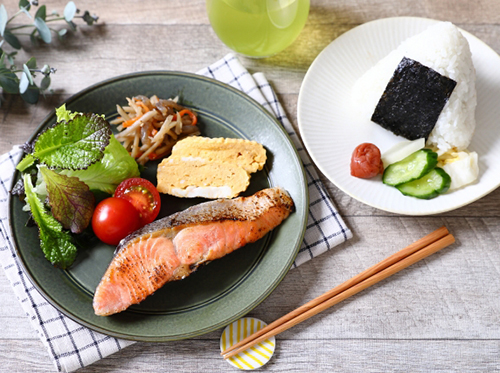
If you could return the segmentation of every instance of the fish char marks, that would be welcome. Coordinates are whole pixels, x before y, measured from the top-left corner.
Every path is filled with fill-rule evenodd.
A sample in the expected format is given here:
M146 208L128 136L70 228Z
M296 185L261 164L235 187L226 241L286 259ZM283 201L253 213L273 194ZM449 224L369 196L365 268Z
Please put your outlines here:
M108 315L123 311L131 305L139 303L166 283L184 278L193 272L201 265L222 257L247 244L257 241L287 218L294 208L293 200L285 190L278 188L269 188L258 192L252 196L233 199L211 201L193 206L183 211L151 223L123 240L118 247L114 257L96 290L94 297L94 310L97 315Z
M221 222L226 220L239 221L255 220L259 218L268 210L274 208L286 211L289 213L293 210L293 202L287 192L278 188L267 189L262 190L251 196L232 199L222 199L198 205L172 216L171 221L172 227L185 226L202 222Z

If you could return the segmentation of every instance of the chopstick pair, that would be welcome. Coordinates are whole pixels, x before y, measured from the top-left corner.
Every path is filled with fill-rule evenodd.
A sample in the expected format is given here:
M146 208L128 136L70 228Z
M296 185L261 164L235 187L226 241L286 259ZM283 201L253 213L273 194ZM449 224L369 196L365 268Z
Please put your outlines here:
M320 296L312 300L277 320L262 329L230 347L221 353L224 359L228 359L249 348L288 329L359 292L371 286L455 242L454 238L445 227L442 227L422 238L378 263Z

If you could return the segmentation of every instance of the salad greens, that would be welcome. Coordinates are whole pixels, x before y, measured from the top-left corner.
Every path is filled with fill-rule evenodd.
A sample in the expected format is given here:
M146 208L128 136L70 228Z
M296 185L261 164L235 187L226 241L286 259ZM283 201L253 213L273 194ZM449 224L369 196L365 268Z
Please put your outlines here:
M70 176L78 177L81 181L86 183L92 190L98 190L110 194L112 194L120 182L127 178L140 176L137 162L118 141L112 134L109 144L104 151L104 156L100 161L93 164L84 170L70 170L66 169L61 171L61 173Z
M23 178L25 200L32 215L39 228L41 247L47 259L56 266L66 269L76 258L76 248L71 242L71 233L82 233L90 223L95 205L95 197L92 191L101 191L111 195L120 182L127 178L139 176L139 169L136 162L113 136L109 123L100 115L69 112L64 105L56 110L57 123L43 132L31 143L24 146L26 154L22 161L18 164L17 169L24 173ZM34 187L31 178L32 173L37 173L36 187Z
M49 128L38 136L34 145L32 156L48 167L70 169L83 169L100 160L104 155L103 151L109 143L111 134L111 129L108 123L100 116L93 114L83 114L74 116L70 121L60 121L56 126Z
M75 177L69 177L58 173L45 167L39 167L39 170L46 184L46 189L50 197L48 201L50 205L53 216L62 224L65 229L69 229L73 233L81 233L89 223L92 216L95 203L95 197L87 185Z
M42 202L34 191L30 175L25 173L23 176L25 193L27 202L34 220L38 226L40 238L40 246L46 257L52 264L62 268L66 268L73 263L76 257L77 249L73 243L70 235L67 231L63 231L62 226L47 210Z
M66 110L65 105L56 111L57 117L56 125L50 127L43 132L39 134L34 143L27 146L29 154L17 167L18 170L22 171L33 164L37 160L41 163L53 168L68 169L83 169L100 160L104 155L104 150L109 143L112 134L110 126L103 117L93 114L88 114L70 113Z

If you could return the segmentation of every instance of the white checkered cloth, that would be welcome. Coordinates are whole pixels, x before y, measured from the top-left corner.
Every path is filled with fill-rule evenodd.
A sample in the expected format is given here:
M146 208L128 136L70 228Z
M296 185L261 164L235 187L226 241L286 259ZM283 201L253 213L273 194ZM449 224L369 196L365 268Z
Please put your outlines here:
M0 261L17 297L53 360L58 372L71 372L88 365L134 343L98 333L78 324L62 314L42 297L24 273L15 253L8 221L8 198L13 172L22 152L19 148L15 147L12 151L0 157ZM263 105L267 110L277 117L288 133L297 148L306 170L310 201L308 222L304 240L293 267L297 266L328 250L352 237L352 233L343 221L327 193L301 143L290 123L272 88L262 73L250 74L232 53L198 73L216 79L241 90Z

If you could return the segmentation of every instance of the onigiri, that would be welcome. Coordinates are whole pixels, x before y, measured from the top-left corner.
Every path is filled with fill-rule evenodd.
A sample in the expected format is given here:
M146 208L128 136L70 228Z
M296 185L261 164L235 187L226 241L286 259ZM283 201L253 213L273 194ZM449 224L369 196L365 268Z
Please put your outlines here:
M439 155L453 150L458 151L466 150L470 143L476 126L475 111L477 102L475 85L476 75L468 42L457 27L449 22L438 22L419 34L409 38L359 78L353 88L353 96L358 107L366 118L371 119L374 112L398 66L404 58L413 60L451 80L456 82L449 97L444 101L433 127L426 137L426 146L437 149Z

